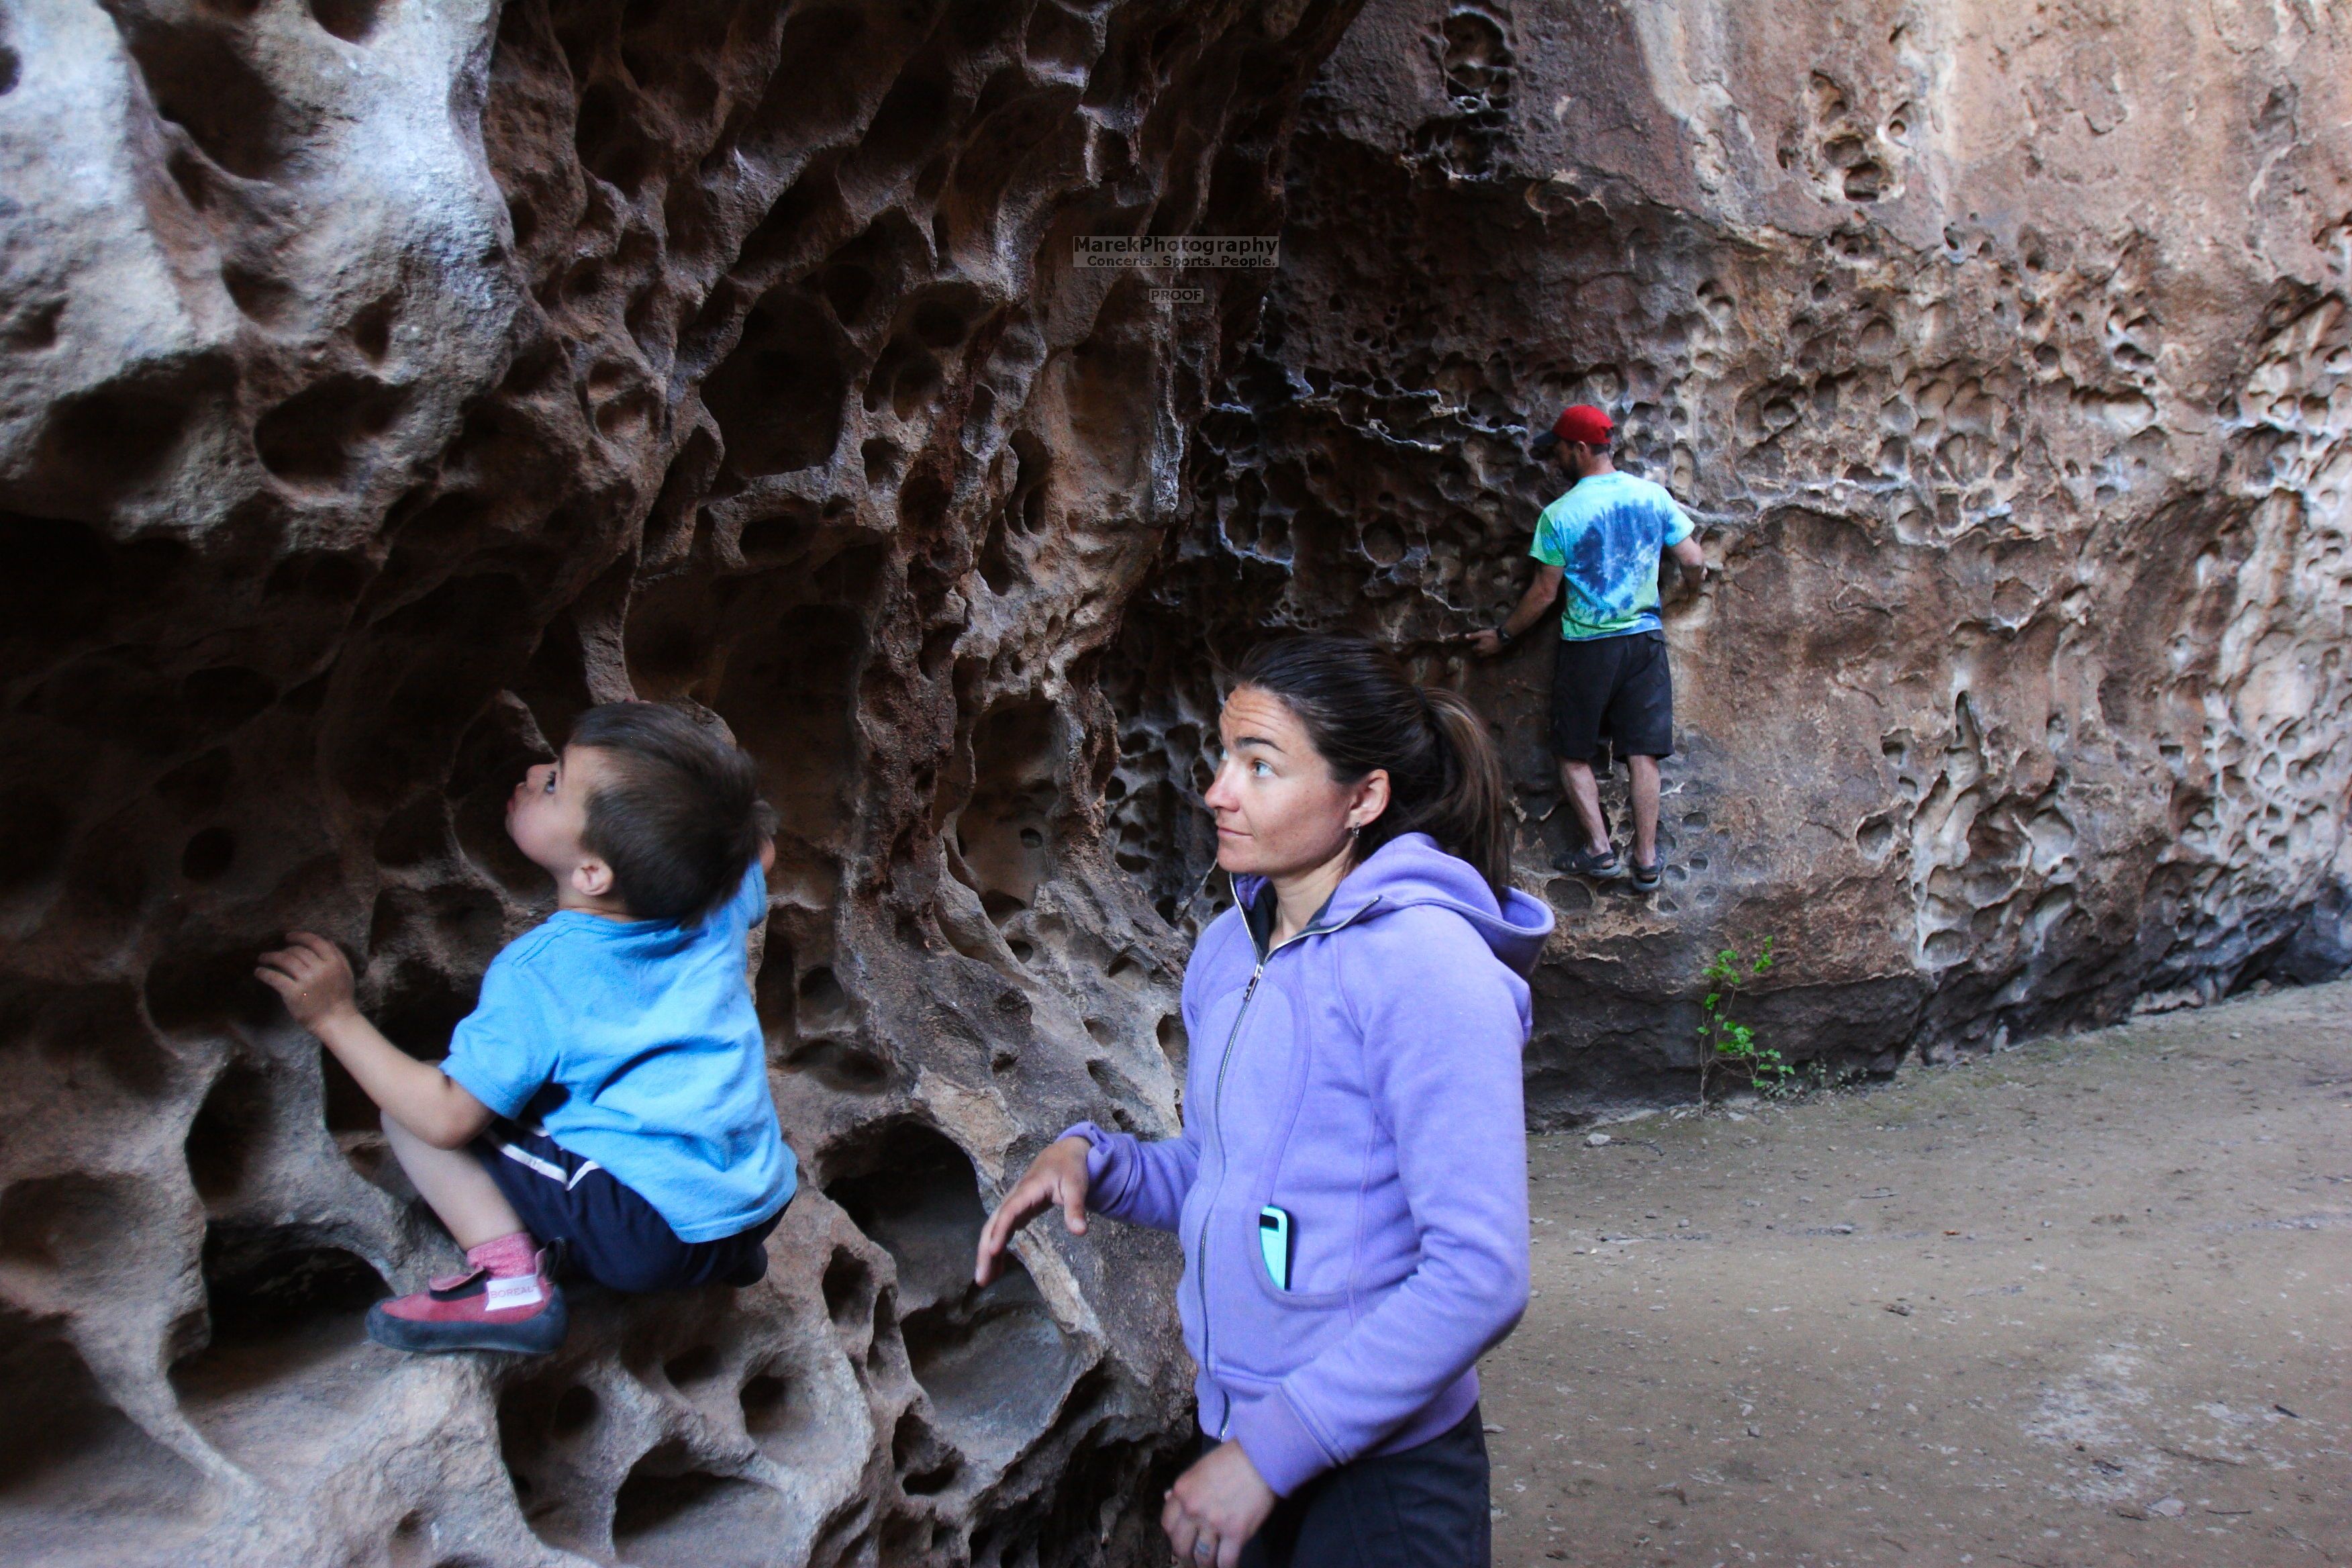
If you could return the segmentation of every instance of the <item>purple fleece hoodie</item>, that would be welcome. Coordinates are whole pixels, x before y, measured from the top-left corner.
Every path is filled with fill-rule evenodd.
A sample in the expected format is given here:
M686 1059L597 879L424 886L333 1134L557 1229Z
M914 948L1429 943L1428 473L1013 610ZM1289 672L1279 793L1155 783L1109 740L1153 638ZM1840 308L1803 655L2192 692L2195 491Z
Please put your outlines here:
M1149 1144L1084 1123L1069 1131L1091 1141L1089 1206L1111 1217L1178 1232L1186 1258L1179 1303L1205 1433L1237 1439L1273 1490L1286 1495L1325 1468L1424 1442L1459 1421L1478 1396L1475 1361L1515 1326L1526 1305L1529 1263L1520 1059L1530 1019L1525 979L1553 924L1545 905L1515 889L1502 909L1474 868L1419 833L1383 845L1345 879L1307 930L1265 953L1272 905L1260 879L1235 879L1237 903L1203 933L1186 972L1181 1005L1191 1044L1181 1136ZM1260 1252L1259 1209L1283 1207L1292 1217L1290 1289L1276 1289Z

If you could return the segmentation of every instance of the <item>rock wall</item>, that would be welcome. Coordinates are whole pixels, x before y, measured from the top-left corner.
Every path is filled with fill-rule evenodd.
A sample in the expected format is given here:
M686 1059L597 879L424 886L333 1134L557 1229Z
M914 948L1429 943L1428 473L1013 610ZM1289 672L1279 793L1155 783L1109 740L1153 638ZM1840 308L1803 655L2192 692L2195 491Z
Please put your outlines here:
M1254 307L1253 274L1206 275L1190 302L1156 302L1142 278L1076 266L1074 236L1272 232L1295 100L1349 17L1333 3L439 0L21 0L0 16L0 1538L20 1563L1062 1563L1150 1556L1159 1472L1184 1451L1189 1381L1174 1342L1172 1246L1112 1227L1080 1247L1041 1229L996 1288L966 1285L983 1203L1063 1124L1087 1114L1154 1133L1173 1128L1178 942L1103 852L1098 796L1117 748L1096 679L1123 602L1175 517L1185 433ZM402 1359L359 1339L360 1310L453 1258L387 1159L371 1106L249 978L255 951L294 924L331 933L362 963L362 1005L405 1048L437 1056L495 950L545 912L552 892L501 836L502 796L584 705L630 694L701 703L761 759L785 825L756 982L779 1100L804 1178L759 1289L636 1301L583 1294L560 1357Z
M1540 973L1529 1104L1550 1121L1693 1093L1698 969L1717 947L1774 939L1780 962L1752 1015L1766 1043L1842 1068L1876 1068L2342 969L2352 957L2347 604L2352 604L2351 24L2340 8L2232 0L2171 7L1899 4L1771 8L1371 0L1312 89L1290 163L1290 219L1261 335L1202 424L1189 463L1195 505L1129 622L1112 694L1125 726L1113 814L1120 855L1173 920L1202 910L1197 740L1214 727L1203 647L1233 652L1269 626L1349 626L1390 640L1491 713L1516 776L1522 879L1549 889L1562 925ZM1445 637L1497 621L1522 587L1534 514L1563 486L1524 455L1525 436L1577 399L1618 415L1632 466L1670 486L1700 520L1713 576L1667 592L1681 740L1665 779L1666 888L1652 900L1593 890L1548 869L1570 820L1540 737L1553 639L1536 634L1495 666L1467 662Z
M1518 780L1522 869L1566 917L1540 977L1533 1103L1559 1119L1686 1089L1693 971L1716 943L1773 935L1788 962L1757 1016L1769 1040L1875 1066L2343 965L2352 256L2343 17L2297 1L2215 0L2152 18L2108 6L1547 7L1344 0L21 0L0 9L0 1500L11 1560L46 1563L1046 1563L1154 1560L1156 1482L1186 1450L1171 1245L1106 1226L1079 1246L1042 1229L990 1292L961 1282L982 1207L1045 1138L1082 1114L1158 1133L1175 1126L1176 980L1211 853L1198 811L1218 657L1271 626L1349 625L1391 639L1492 712ZM544 912L548 891L499 833L504 792L587 703L633 694L699 703L760 756L786 825L756 980L780 1107L807 1177L758 1288L639 1302L583 1294L560 1358L405 1361L360 1342L360 1308L450 1258L390 1165L366 1101L248 977L253 953L296 923L333 933L363 962L363 1004L404 1047L436 1055L496 948ZM1473 667L1444 643L1507 602L1545 478L1522 454L1527 417L1580 395L1622 413L1633 458L1690 501L1722 574L1672 596L1685 749L1669 777L1670 889L1643 903L1550 877L1563 821L1538 741L1544 642ZM1076 265L1076 236L1283 233L1281 271L1143 278Z

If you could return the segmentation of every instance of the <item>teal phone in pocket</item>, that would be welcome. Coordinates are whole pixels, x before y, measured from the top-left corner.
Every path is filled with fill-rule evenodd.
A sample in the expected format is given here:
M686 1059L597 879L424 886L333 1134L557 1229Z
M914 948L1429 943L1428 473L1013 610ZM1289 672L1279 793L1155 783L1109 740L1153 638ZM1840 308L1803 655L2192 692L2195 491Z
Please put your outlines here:
M1262 1254L1268 1275L1276 1289L1287 1291L1289 1285L1291 1246L1291 1215L1277 1206L1268 1205L1261 1209L1259 1218L1259 1236Z

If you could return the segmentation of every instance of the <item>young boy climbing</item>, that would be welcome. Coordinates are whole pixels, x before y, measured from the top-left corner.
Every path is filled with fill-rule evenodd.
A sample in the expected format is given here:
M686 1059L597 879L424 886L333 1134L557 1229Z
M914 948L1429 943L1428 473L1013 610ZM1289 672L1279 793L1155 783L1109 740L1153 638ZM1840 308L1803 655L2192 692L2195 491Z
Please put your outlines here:
M371 1309L369 1335L397 1350L553 1352L568 1326L558 1265L625 1292L756 1282L767 1267L763 1245L796 1187L795 1161L781 1137L747 976L746 935L763 915L773 848L751 759L680 710L655 703L611 703L582 714L559 760L530 767L507 805L509 836L556 883L557 911L498 953L442 1064L420 1062L392 1044L356 1010L352 968L330 941L299 931L257 971L383 1110L385 1137L408 1178L465 1252L467 1270Z

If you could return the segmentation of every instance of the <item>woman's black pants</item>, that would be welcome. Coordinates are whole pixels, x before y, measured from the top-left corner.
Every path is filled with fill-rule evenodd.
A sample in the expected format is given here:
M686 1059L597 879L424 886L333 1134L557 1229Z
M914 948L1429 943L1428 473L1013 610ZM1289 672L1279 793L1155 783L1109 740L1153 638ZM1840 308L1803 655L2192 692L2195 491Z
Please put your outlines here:
M1318 1476L1279 1503L1240 1557L1241 1568L1491 1568L1491 1531L1488 1461L1480 1411L1475 1405L1460 1423L1434 1438L1401 1452L1361 1458Z

